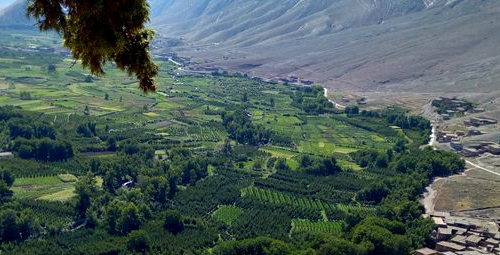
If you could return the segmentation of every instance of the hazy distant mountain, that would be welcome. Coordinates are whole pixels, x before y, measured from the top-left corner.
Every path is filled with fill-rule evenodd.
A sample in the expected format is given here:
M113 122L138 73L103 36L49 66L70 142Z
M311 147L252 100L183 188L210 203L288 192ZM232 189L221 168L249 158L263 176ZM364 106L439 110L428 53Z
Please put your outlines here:
M186 45L168 50L178 52L208 66L218 66L271 78L292 75L325 83L331 86L355 88L376 88L383 87L454 90L496 89L500 78L500 1L496 0L195 0L151 0L154 26L165 36L185 39Z
M0 9L1 9L9 5L15 1L13 0L0 0Z
M6 0L0 0L0 6L7 4L6 6L0 9L0 26L11 26L34 27L35 22L33 20L29 20L26 15L26 10L27 0L21 0L13 1L9 0L5 1Z
M500 1L496 0L149 0L151 7L152 24L162 36L175 39L162 41L175 42L176 47L165 43L158 51L176 52L208 67L220 67L232 71L240 71L267 78L279 78L291 75L323 83L332 87L363 89L369 88L457 91L485 91L498 89L500 73ZM19 0L6 11L0 11L0 24L15 23L33 25L24 16L24 0Z

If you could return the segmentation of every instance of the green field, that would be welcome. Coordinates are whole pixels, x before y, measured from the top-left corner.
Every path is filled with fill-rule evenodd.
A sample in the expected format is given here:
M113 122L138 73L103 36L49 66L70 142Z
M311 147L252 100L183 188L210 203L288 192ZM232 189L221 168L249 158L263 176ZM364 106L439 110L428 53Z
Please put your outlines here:
M433 176L450 174L449 168L457 172L459 160L437 151L418 149L428 136L427 120L414 119L420 126L410 126L405 110L384 109L353 114L332 107L319 86L298 86L267 82L241 74L185 74L169 61L155 59L159 67L156 93L143 94L139 89L137 80L108 63L105 67L106 75L98 77L92 76L59 47L59 39L51 34L31 36L26 31L0 30L0 50L0 150L14 152L13 157L0 158L0 177L6 196L0 215L14 215L17 223L31 226L27 240L5 243L0 239L0 253L19 254L136 254L131 249L137 240L147 242L148 253L157 254L224 254L217 249L237 245L266 250L289 250L291 254L309 254L331 239L320 240L324 234L342 239L360 249L368 249L372 244L359 244L363 234L379 239L379 233L409 251L395 254L405 254L422 245L430 233L429 223L414 216L422 213L417 201L419 193ZM318 240L318 245L305 241L302 233ZM401 235L405 231L412 234L407 237ZM434 172L434 166L444 166ZM386 245L378 239L376 245Z
M234 206L221 206L213 213L212 217L217 220L223 222L228 225L232 225L230 224L235 221L238 217L242 215L243 212L242 209L238 208Z
M74 183L77 179L72 175L63 175L59 176L44 177L30 178L17 178L12 188L14 192L14 196L21 199L35 199L51 201L67 201L73 197L74 197Z

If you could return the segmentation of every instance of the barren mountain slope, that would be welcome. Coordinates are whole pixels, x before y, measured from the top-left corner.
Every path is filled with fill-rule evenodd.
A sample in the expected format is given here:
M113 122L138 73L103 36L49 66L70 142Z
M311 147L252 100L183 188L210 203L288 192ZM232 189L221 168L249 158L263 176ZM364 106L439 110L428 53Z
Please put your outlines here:
M207 66L216 66L270 78L286 77L290 75L325 83L330 86L354 89L375 89L382 88L422 90L463 91L491 90L497 84L500 65L500 47L498 43L500 32L500 2L493 0L460 0L426 1L392 0L244 0L171 0L162 2L162 6L152 0L154 26L163 34L169 37L183 38L187 44L180 47L162 49L179 52L183 55L191 57Z
M277 79L293 75L325 84L333 88L342 88L352 90L433 91L464 93L498 90L500 74L500 1L496 0L150 0L152 19L152 24L161 36L176 39L159 41L176 42L176 46L156 43L158 53L175 52L207 67L219 67L233 71L240 71L267 78ZM0 25L20 24L32 26L34 22L25 20L24 0L19 0L0 12Z

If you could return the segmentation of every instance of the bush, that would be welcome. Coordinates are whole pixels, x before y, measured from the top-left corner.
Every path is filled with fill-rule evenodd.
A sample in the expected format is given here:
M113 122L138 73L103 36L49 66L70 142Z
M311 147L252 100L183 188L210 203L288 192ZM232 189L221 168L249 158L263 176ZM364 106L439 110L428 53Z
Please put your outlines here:
M128 236L127 244L127 248L131 251L135 252L146 253L149 247L150 240L146 232L142 230L135 230L137 231L132 231Z
M176 235L180 233L184 230L185 227L182 218L181 214L177 211L169 210L171 211L167 211L165 217L164 228L174 235Z

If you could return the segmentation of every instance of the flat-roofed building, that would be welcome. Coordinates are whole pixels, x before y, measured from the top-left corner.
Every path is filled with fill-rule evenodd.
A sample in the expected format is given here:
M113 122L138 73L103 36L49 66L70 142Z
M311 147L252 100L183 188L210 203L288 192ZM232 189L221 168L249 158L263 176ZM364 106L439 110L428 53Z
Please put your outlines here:
M452 230L449 228L443 227L439 227L437 233L437 240L448 240L452 235Z
M422 249L416 250L414 254L415 255L438 255L439 253L438 251L428 248L424 248Z
M438 242L436 246L436 250L440 252L445 252L450 251L452 252L465 251L467 247L453 243L446 241L440 241L442 242Z
M471 148L465 148L460 152L466 157L476 157L480 155L481 153L477 149Z
M466 238L466 245L469 246L478 247L479 245L485 238L484 238L480 236L475 235L471 235Z
M432 217L432 219L436 226L441 227L446 227L446 223L444 222L443 218L439 217Z
M466 240L467 236L459 235L457 235L453 237L450 241L457 244L464 246L466 245Z
M500 145L496 144L491 144L486 146L486 150L490 153L496 155L500 155Z

